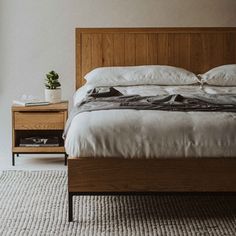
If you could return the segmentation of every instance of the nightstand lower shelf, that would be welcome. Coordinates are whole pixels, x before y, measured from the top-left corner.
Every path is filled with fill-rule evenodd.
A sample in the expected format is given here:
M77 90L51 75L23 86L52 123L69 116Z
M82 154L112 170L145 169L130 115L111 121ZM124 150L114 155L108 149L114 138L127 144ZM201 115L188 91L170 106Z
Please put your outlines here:
M61 147L13 147L12 151L15 153L32 153L30 154L35 153L65 153L65 149L62 145Z
M43 154L63 154L65 155L64 164L67 165L67 159L68 155L66 154L65 149L64 147L14 147L12 150L12 165L15 166L15 155L19 156L19 154L38 154L36 153Z

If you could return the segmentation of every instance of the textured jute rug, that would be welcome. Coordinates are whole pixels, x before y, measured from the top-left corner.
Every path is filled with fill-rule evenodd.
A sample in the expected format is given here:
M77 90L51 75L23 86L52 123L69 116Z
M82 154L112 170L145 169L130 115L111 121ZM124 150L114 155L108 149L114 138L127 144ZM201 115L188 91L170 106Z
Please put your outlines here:
M15 236L22 235L90 235L117 235L122 236L135 235L133 236L158 235L169 236L184 235L188 236L193 235L224 235L228 236L232 235L236 236L236 194L227 195L211 194L163 194L148 196L92 196L74 197L74 223L68 223L67 218L67 175L66 171L34 171L30 172L22 171L4 171L0 177L0 236L11 235Z

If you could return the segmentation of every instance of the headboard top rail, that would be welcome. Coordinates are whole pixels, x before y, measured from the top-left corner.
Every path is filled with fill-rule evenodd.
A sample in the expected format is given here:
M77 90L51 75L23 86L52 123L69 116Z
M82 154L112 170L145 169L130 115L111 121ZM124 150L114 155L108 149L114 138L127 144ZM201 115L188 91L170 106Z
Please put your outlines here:
M236 32L236 27L176 27L159 27L161 28L149 27L129 28L119 28L113 27L115 28L76 28L76 31L78 31L81 33L96 33L100 34L107 33L205 33L213 33Z

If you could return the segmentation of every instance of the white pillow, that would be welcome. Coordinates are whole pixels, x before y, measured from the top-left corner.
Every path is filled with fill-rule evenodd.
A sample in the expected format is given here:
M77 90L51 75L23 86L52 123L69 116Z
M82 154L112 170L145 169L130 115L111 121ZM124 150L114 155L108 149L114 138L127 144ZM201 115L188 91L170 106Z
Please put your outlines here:
M84 76L86 80L88 85L99 86L118 86L141 85L189 85L199 83L199 81L196 75L184 69L170 66L152 65L146 66L137 66L115 67L106 67L96 68Z
M203 84L205 83L210 85L221 86L236 86L236 64L231 64L233 65L225 65L217 67L214 68L205 73L206 74L199 75Z

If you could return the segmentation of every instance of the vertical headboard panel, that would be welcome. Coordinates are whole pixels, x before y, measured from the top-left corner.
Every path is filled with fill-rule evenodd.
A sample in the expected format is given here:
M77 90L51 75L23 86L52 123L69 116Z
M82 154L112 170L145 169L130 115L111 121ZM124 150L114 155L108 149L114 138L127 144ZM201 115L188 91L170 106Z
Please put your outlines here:
M146 65L168 65L182 67L195 73L203 73L212 68L224 64L236 64L236 27L231 28L80 28L76 29L76 89L84 84L84 75L96 67L113 66Z

